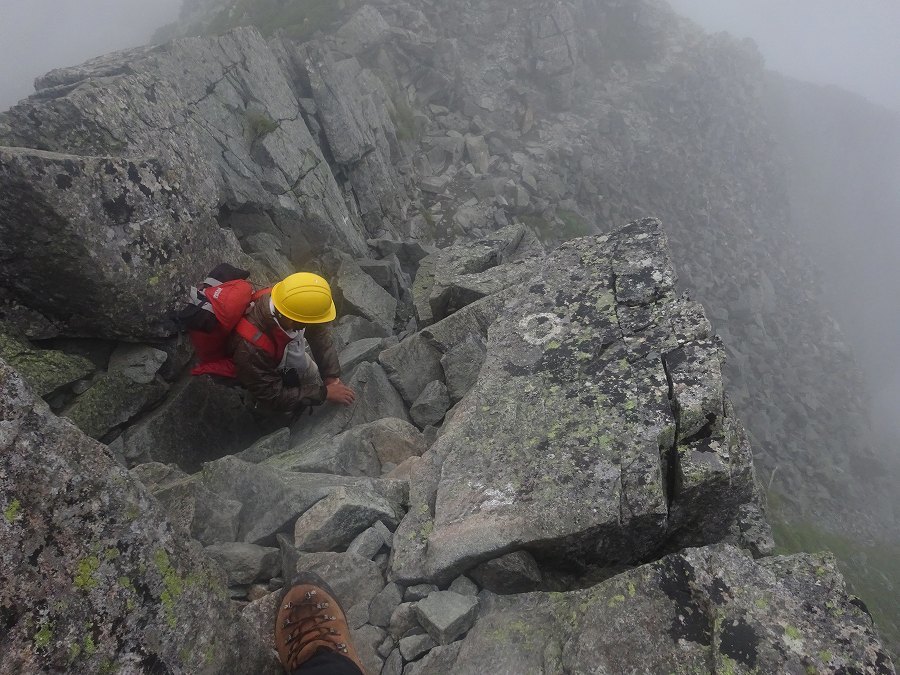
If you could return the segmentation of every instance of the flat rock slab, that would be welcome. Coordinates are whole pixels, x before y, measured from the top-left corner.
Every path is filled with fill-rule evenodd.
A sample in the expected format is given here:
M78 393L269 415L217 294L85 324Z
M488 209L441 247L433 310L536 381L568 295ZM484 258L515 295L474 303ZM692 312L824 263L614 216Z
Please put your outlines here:
M291 530L297 518L319 501L341 487L356 487L373 492L393 503L404 503L406 499L406 485L400 482L366 478L355 478L321 474L308 474L285 471L264 465L251 464L232 457L225 457L218 461L209 463L195 479L208 490L222 498L243 503L238 522L238 538L242 541L259 544L275 543L275 534Z
M537 558L564 564L618 564L636 561L670 542L669 501L688 511L677 516L710 543L729 536L739 507L755 498L752 460L736 421L727 421L721 385L721 354L699 306L675 297L675 276L659 221L650 219L634 223L611 235L573 240L549 255L529 282L501 296L499 314L488 330L487 355L476 383L456 408L430 452L432 459L411 476L411 509L396 534L393 576L405 584L427 581L445 583L479 563L525 547ZM685 468L689 468L692 495L715 488L715 510L678 501ZM678 438L683 446L674 449L681 414L688 418L694 436ZM428 330L436 342L442 327L439 323ZM718 488L729 477L730 493Z
M462 643L456 662L440 672L461 675L474 672L488 662L492 672L505 675L534 672L621 672L623 654L627 654L629 672L682 673L894 672L890 659L878 639L869 615L848 592L830 554L807 554L757 561L729 544L696 549L689 549L627 572L590 589L568 593L537 593L515 596L496 596L483 608L480 618Z
M416 614L421 624L438 645L446 645L454 641L471 628L477 615L479 602L477 598L470 596L464 596L451 591L438 591L431 594L426 598L415 605Z
M209 546L204 549L206 554L222 567L226 574L229 585L243 584L244 585L263 580L267 581L281 573L281 554L279 548L269 548L241 542L232 542Z
M358 488L338 488L305 512L295 523L295 546L299 551L310 552L337 551L344 550L360 534L379 520L389 527L395 529L402 515L400 507L374 492Z

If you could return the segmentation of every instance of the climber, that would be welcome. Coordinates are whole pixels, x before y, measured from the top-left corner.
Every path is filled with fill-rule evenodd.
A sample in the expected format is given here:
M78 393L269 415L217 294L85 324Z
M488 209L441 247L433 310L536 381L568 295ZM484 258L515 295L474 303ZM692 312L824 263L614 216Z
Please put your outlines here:
M257 299L245 317L248 322L230 336L230 348L238 380L266 413L294 417L308 407L322 405L325 401L348 406L355 401L355 392L341 381L339 361L328 324L335 319L336 313L329 284L320 276L309 273L298 273L287 277Z
M304 573L295 578L290 588L283 592L276 617L275 630L275 643L282 666L289 675L364 675L365 671L356 650L350 641L348 622L335 594L327 584L314 573Z

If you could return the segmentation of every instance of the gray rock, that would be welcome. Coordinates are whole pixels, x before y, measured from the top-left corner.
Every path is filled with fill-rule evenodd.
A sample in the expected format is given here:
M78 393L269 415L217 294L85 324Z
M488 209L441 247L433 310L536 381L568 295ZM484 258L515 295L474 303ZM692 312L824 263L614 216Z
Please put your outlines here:
M450 400L446 385L440 381L433 381L425 387L410 409L410 415L415 423L421 428L439 425L450 407Z
M383 641L378 649L378 653L383 659L387 659L394 649L396 643L390 635L386 635Z
M416 603L404 602L396 607L391 616L389 623L389 632L397 641L404 637L415 634L422 634L425 632L419 622L415 609Z
M243 503L238 522L238 540L263 545L274 543L276 533L290 531L301 514L339 487L357 487L374 492L393 503L405 503L405 484L375 479L342 477L323 474L306 474L283 471L262 464L258 465L243 462L233 457L226 457L214 462L208 463L196 478L205 488L221 497Z
M355 56L376 46L385 41L391 34L390 27L376 8L370 5L363 5L335 34L335 39L339 50L351 56Z
M180 530L165 525L165 516L158 502L111 457L107 447L90 439L69 422L56 418L19 375L0 360L0 492L2 503L3 554L0 564L4 598L16 598L16 613L6 616L3 641L3 668L5 672L63 671L100 672L111 658L124 663L139 663L148 657L169 671L203 671L262 672L266 648L236 620L218 572ZM107 629L88 633L90 649L85 649L85 626L106 625Z
M108 368L108 372L120 372L131 381L138 384L147 384L151 383L168 358L168 354L164 351L146 345L124 344L119 345L111 354Z
M237 390L214 382L210 377L192 377L174 388L165 403L139 423L129 428L123 436L125 457L133 464L155 461L178 464L184 470L190 472L198 470L203 462L211 461L244 448L261 434Z
M545 559L605 565L638 560L665 545L733 540L738 507L753 501L756 489L751 459L738 422L725 415L725 401L720 398L720 425L710 427L711 436L678 450L680 462L672 458L678 421L669 402L668 367L686 385L674 395L683 398L685 411L712 410L712 396L721 389L720 355L703 337L704 328L674 295L674 275L659 222L646 219L605 237L583 238L563 245L542 262L540 277L504 297L499 317L491 324L487 357L478 381L456 408L430 452L431 464L411 476L411 508L396 534L392 576L404 585L428 580L441 584L479 563L524 547ZM618 311L649 301L647 324L624 335ZM667 496L669 470L678 471L678 493ZM679 359L665 368L654 352ZM685 317L678 334L673 329L675 317ZM439 343L438 324L428 329ZM621 282L610 283L613 268Z
M368 559L372 559L385 545L384 537L380 530L374 527L371 527L361 533L351 542L347 548L347 552L355 554Z
M94 365L86 358L56 350L44 350L36 349L18 339L6 334L0 330L0 357L20 373L39 396L47 396L59 389L89 376L94 372Z
M281 556L278 548L267 548L240 542L232 542L208 546L204 549L206 554L218 563L224 570L229 584L251 584L256 581L267 581L281 573Z
M483 136L467 136L465 140L467 157L473 165L478 173L482 174L487 172L490 164L490 152Z
M368 606L362 603L352 606L346 613L346 618L351 629L358 629L370 622L369 621L369 613Z
M433 638L427 634L422 635L416 635L403 638L399 642L399 648L404 660L409 661L415 661L437 646Z
M233 234L219 228L209 213L202 216L174 184L180 179L173 174L171 180L158 160L142 158L87 157L19 148L0 149L0 183L5 193L17 196L6 203L0 234L8 250L13 252L0 272L0 284L15 291L17 299L53 319L72 333L109 338L162 337L170 330L161 319L179 303L192 278L223 260L242 261L242 254ZM36 222L54 223L53 233L27 224ZM29 197L12 186L29 184ZM152 232L138 224L154 222ZM67 291L59 293L60 283Z
M418 661L406 664L403 671L403 675L428 675L432 673L450 673L457 658L460 652L461 643L455 643L447 646L439 646L434 648Z
M444 373L440 363L441 353L432 340L421 333L418 333L383 351L379 357L379 361L393 384L408 404L412 405L430 382L442 379Z
M480 336L467 336L464 341L450 349L441 359L441 363L444 373L451 404L457 404L475 384L486 356L486 346Z
M448 590L466 596L477 596L479 592L478 586L472 581L465 576L459 576L449 586Z
M339 318L331 330L335 347L340 353L349 345L362 340L373 338L383 338L388 336L389 330L363 317L352 315L346 315Z
M301 555L294 545L293 541L293 537L279 532L275 538L280 550L281 556L281 573L284 579L289 581L293 579L296 573L297 568L297 564Z
M95 378L91 386L74 401L63 413L88 435L99 440L104 439L110 432L120 428L142 412L160 401L166 394L168 387L161 379L152 379L145 383L138 383L121 371L111 371Z
M304 512L295 525L295 545L299 551L313 552L345 550L354 538L377 521L385 522L395 528L399 522L402 513L397 505L374 493L357 488L337 488L326 497Z
M452 180L450 176L443 174L442 175L423 178L420 182L420 188L425 192L435 194L442 194L449 185Z
M391 617L396 607L400 605L403 599L403 589L397 584L392 582L387 584L383 590L373 599L369 606L369 622L373 625L385 628L389 626Z
M383 665L383 660L379 653L379 647L385 641L386 633L383 629L369 625L365 625L358 629L351 630L351 639L366 672L373 673L380 673Z
M800 555L757 562L733 546L721 545L697 549L690 549L624 573L590 589L561 594L539 593L495 598L463 642L457 663L445 673L467 673L487 662L500 672L526 672L544 667L551 672L583 672L620 669L622 654L628 654L628 664L639 672L662 672L695 667L705 672L711 662L731 665L727 668L758 668L760 672L788 672L807 669L825 670L846 667L864 672L888 660L877 640L869 616L852 602L830 555ZM514 634L522 640L520 649L507 649Z
M409 422L408 412L403 400L389 380L383 369L378 364L361 363L346 383L356 392L356 401L349 406L325 405L314 410L312 415L302 417L292 428L293 442L299 446L311 438L336 436L342 432L372 422L388 418L394 418Z
M406 588L403 598L404 602L416 602L425 599L430 594L439 590L438 587L432 584L417 584Z
M341 265L334 287L338 302L340 311L359 315L373 322L389 331L393 328L397 305L397 300L389 293L382 288L352 260L345 260Z
M478 599L470 596L463 596L450 591L437 591L415 605L415 610L421 624L438 645L445 645L449 644L457 639L471 628L478 614Z
M297 564L296 573L312 572L318 575L332 588L343 607L352 607L362 603L367 607L374 597L381 591L385 584L382 572L374 562L352 554L327 552L302 554Z
M256 639L261 644L265 646L267 659L263 670L259 671L263 675L281 675L283 669L278 658L274 632L273 628L279 605L280 594L276 592L268 594L251 602L241 610L240 617L241 622Z
M308 440L292 449L269 460L269 465L293 471L317 472L344 475L379 477L383 472L383 465L401 463L410 457L419 456L425 451L424 437L412 424L401 419L386 418L357 426L331 439L320 437Z
M394 649L386 659L380 675L402 675L403 667L403 659L399 650L400 649Z
M249 463L260 463L272 457L288 451L290 443L290 430L287 428L282 428L258 440L252 446L234 455L236 458Z
M524 593L535 590L539 587L542 581L542 575L534 558L527 551L517 551L480 564L468 573L479 586L494 593L505 594Z
M379 338L368 338L350 344L340 352L339 360L342 372L347 373L351 372L355 366L363 362L373 362L377 360L378 354L382 351L383 339Z

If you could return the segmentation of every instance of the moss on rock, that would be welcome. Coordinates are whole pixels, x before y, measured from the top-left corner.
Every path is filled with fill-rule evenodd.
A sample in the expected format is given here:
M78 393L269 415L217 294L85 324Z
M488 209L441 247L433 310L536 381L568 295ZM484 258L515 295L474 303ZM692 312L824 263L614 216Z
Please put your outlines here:
M93 364L84 357L67 354L61 351L36 349L23 341L4 333L0 332L0 356L24 377L39 396L47 396L62 387L89 376L94 370Z

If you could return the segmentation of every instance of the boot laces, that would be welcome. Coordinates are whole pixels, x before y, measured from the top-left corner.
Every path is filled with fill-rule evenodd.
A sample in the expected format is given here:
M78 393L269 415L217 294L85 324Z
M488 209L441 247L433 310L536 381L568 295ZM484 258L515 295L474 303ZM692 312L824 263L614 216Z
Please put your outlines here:
M317 640L323 640L333 643L339 651L346 654L348 650L346 642L337 642L334 638L340 636L340 632L328 624L336 620L336 616L325 613L311 615L294 619L294 612L291 612L283 623L283 628L294 626L285 640L285 646L290 645L289 656L292 659L300 653L306 645ZM290 602L284 605L284 610L294 610L304 608L313 608L317 610L328 609L329 602L316 602L316 591L306 592L305 598L298 603Z

